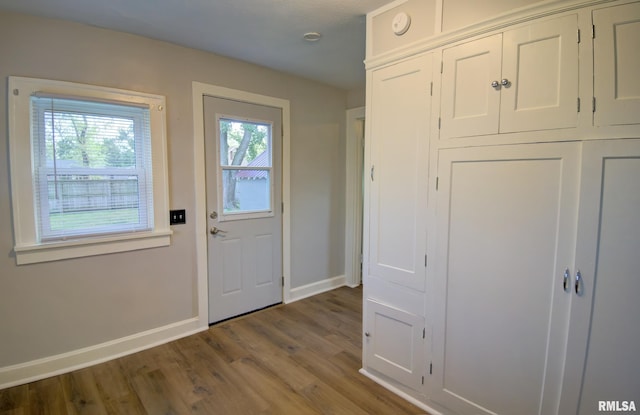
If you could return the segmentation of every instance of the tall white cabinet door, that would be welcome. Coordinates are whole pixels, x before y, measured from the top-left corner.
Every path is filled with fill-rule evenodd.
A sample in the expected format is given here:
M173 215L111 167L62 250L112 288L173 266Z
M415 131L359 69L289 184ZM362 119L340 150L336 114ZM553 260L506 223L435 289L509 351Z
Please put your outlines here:
M595 28L594 51L594 93L596 100L596 110L594 116L594 122L596 126L630 124L640 123L640 57L638 52L640 45L640 3L629 4L593 11L593 20Z
M370 114L368 118L368 145L370 161L368 211L368 258L365 276L373 276L411 288L423 290L425 282L426 218L428 162L430 105L431 107L430 88L432 65L431 55L425 55L374 71L371 80Z
M579 144L575 143L540 144L441 150L439 154L439 189L437 195L437 251L434 302L434 354L432 383L434 387L433 400L461 414L499 414L508 415L557 414L572 296L564 287L564 271L572 266L575 247L575 214L577 210L579 174Z
M578 62L577 15L569 15L563 17L536 23L520 28L504 32L503 37L503 64L502 77L507 85L502 86L500 132L513 132L575 127L577 123L578 73Z
M597 141L584 143L583 168L576 265L581 275L577 295L573 286L572 314L582 318L572 320L569 341L562 409L563 414L591 415L599 411L599 401L635 401L636 407L640 406L640 325L637 320L640 315L640 215L640 140L622 140L618 141Z
M443 50L442 97L441 102L441 137L448 138L494 134L498 132L499 118L500 88L491 86L493 81L499 82L501 75L501 58L502 36L498 34Z

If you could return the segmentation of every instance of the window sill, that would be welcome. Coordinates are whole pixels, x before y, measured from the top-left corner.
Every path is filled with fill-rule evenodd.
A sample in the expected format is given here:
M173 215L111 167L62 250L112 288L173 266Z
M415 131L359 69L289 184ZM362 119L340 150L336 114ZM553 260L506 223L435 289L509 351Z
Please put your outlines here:
M170 245L171 230L159 231L95 238L89 238L70 241L60 241L51 243L33 244L27 244L14 247L17 265L29 264L98 255L166 246Z

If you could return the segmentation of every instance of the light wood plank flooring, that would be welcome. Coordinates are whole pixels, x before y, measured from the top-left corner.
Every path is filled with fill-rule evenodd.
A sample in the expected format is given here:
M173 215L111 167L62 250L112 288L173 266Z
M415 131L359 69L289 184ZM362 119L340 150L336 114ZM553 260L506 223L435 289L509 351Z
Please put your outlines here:
M74 372L0 391L0 415L35 414L289 414L299 415L308 414L420 414L424 412L396 396L358 373L361 363L361 340L362 290L344 287L290 304L277 306L213 326L207 331L138 353Z

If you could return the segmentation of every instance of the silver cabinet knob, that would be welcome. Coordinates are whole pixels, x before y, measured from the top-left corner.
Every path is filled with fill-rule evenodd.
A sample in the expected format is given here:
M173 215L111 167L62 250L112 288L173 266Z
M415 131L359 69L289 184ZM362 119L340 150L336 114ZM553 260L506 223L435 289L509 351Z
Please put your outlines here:
M370 333L368 331L364 333L365 335L365 337L370 337Z
M495 81L492 81L491 85L492 87L498 89L500 85L498 81L497 80L493 80Z
M511 84L511 82L507 79L506 78L501 80L501 85L508 88Z

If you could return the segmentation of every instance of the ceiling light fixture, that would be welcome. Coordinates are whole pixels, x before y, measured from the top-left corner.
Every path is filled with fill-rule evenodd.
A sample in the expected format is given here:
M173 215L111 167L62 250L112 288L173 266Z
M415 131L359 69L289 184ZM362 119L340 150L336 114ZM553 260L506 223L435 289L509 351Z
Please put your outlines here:
M309 42L315 42L319 40L322 36L320 33L316 32L308 32L303 35L304 40L308 41Z

